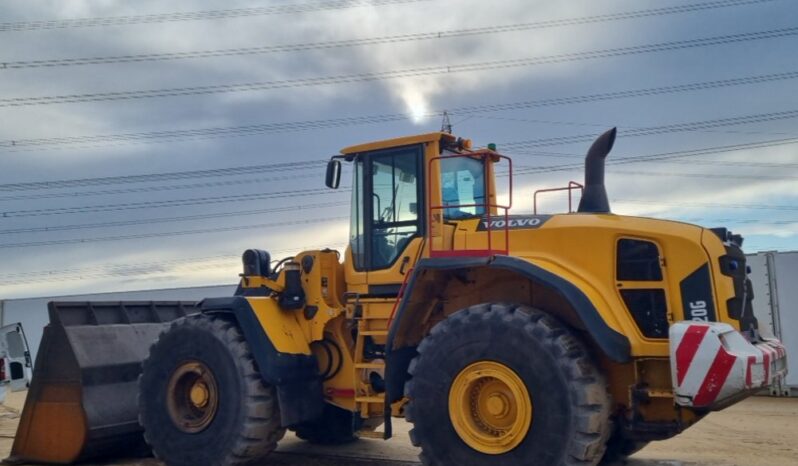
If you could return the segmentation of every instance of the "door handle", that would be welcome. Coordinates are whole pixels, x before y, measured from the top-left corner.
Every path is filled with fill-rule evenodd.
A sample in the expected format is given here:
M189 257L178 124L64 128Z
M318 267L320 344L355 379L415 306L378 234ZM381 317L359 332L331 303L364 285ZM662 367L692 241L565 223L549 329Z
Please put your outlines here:
M405 275L407 265L409 264L410 258L409 256L405 256L402 261L402 263L399 271L401 275Z

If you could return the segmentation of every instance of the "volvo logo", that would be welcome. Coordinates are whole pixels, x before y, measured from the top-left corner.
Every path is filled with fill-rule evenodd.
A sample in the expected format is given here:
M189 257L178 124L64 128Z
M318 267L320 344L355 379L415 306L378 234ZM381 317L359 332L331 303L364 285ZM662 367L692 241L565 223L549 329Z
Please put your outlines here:
M548 220L552 216L548 215L538 215L536 216L512 216L508 218L501 216L491 218L490 221L483 217L477 229L479 231L510 229L534 229L538 228Z

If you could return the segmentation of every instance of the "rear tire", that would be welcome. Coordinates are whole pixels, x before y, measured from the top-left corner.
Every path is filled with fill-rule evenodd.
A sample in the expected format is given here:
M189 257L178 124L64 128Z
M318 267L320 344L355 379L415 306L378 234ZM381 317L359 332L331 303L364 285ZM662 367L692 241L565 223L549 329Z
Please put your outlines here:
M409 401L406 413L407 420L414 424L410 434L413 444L422 448L421 459L426 466L462 465L467 466L579 466L596 465L602 457L610 431L610 401L604 378L591 359L586 347L564 325L545 313L525 306L494 304L482 304L459 311L436 325L418 348L419 354L410 365L411 378L405 387Z
M168 330L162 333L150 349L150 354L143 364L143 372L139 379L139 422L145 430L144 437L156 456L170 466L194 466L200 464L219 466L237 466L257 463L273 451L285 432L281 425L275 390L263 382L246 341L235 324L223 318L205 315L195 315L175 321Z
M339 445L351 443L358 440L353 423L355 414L344 409L328 404L326 404L322 418L315 421L301 424L293 429L299 438L313 444L326 445Z

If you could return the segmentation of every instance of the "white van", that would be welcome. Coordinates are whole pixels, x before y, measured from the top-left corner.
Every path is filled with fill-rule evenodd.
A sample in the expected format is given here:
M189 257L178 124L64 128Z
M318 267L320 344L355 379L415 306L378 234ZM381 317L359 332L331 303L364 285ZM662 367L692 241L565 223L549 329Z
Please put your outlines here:
M21 323L8 325L0 328L0 358L2 358L2 363L0 363L0 403L4 402L7 390L16 391L24 390L28 387L31 373L31 359L26 339Z

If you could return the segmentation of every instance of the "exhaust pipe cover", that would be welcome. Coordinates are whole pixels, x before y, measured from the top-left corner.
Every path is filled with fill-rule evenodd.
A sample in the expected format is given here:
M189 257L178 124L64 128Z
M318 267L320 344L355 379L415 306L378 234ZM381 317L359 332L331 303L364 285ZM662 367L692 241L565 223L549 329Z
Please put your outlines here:
M605 166L605 159L612 149L616 138L617 128L614 127L598 137L591 146L586 156L585 163L585 176L584 191L578 207L578 212L591 213L610 213L609 203L604 182Z

